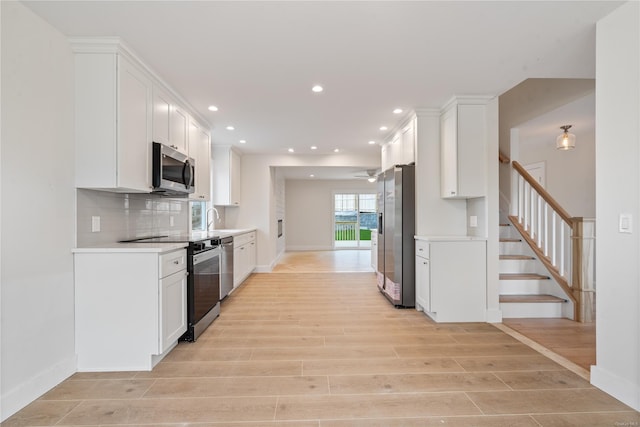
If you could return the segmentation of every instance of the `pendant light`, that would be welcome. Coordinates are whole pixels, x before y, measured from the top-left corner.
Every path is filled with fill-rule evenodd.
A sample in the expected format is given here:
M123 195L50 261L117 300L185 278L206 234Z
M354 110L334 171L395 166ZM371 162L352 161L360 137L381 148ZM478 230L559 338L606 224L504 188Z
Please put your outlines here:
M556 148L559 150L569 150L575 148L575 142L576 138L574 134L569 133L568 131L573 125L564 125L564 126L559 127L565 131L557 137L556 142Z

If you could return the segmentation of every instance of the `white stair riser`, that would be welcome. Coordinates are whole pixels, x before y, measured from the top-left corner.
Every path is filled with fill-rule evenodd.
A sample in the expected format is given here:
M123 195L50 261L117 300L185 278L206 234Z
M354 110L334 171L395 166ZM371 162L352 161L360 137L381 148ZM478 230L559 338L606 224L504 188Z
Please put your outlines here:
M536 272L536 265L535 260L500 260L499 269L499 273L517 273Z
M511 226L508 227L504 226L500 226L499 229L499 238L503 238L518 237L515 235L519 233L513 229L515 228Z
M499 242L499 254L505 255L516 254L523 254L523 242Z
M558 318L563 317L562 309L563 303L500 303L500 310L501 308L503 318Z
M546 294L549 288L549 280L500 280L499 283L500 294L507 295L516 295L521 294L525 295L542 294Z

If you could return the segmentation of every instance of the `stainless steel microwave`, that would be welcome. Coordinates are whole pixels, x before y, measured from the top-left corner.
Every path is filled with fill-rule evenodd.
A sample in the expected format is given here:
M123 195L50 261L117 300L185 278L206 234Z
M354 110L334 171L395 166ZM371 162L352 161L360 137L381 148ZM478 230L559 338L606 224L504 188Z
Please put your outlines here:
M172 148L160 143L153 142L152 167L152 177L153 193L158 193L168 196L181 197L185 197L194 192L195 160Z

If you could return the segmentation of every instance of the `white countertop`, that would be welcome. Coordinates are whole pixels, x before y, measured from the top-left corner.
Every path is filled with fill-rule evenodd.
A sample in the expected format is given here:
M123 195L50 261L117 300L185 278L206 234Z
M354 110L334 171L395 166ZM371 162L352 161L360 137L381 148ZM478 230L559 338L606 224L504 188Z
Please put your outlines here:
M156 243L138 243L134 242L126 243L112 242L114 243L106 243L93 246L73 248L72 253L160 253L164 253L188 247L188 242ZM203 239L209 236L225 237L236 236L255 231L257 228L248 228L244 229L222 229L205 232L200 233ZM191 234L198 239L198 233Z
M251 232L256 231L256 228L247 228L243 229L219 229L213 230L208 233L213 234L219 234L220 237L224 237L235 236Z
M164 253L185 248L188 246L188 242L174 243L121 243L116 242L108 244L103 244L87 247L81 247L72 249L72 253Z
M485 241L488 239L486 237L472 236L425 236L417 235L413 237L415 240L428 241Z

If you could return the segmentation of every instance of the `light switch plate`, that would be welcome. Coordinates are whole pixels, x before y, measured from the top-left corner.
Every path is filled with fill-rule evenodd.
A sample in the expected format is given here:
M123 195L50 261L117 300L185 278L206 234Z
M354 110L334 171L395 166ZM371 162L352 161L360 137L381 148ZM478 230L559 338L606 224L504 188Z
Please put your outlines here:
M477 227L478 225L478 223L477 216L470 216L469 221L469 226L472 227Z
M632 215L630 214L620 214L619 217L619 232L622 233L632 233Z
M174 225L174 217L172 216L168 217L170 218L170 226L173 227Z
M93 216L91 217L92 223L91 221L92 232L100 232L100 216Z

